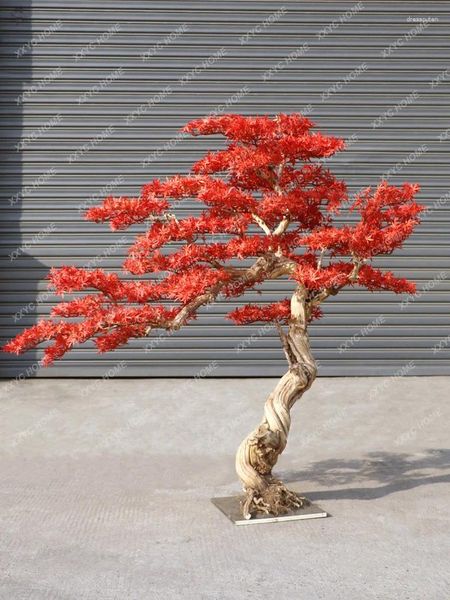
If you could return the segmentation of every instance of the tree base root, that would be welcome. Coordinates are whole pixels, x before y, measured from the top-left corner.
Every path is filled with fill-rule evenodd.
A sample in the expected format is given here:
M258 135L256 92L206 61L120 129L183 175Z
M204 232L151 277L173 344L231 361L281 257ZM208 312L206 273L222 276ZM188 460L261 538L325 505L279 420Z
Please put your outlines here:
M276 516L292 512L309 505L310 501L306 498L301 496L290 490L280 481L276 480L272 480L264 490L260 491L249 489L245 490L245 496L241 502L242 513L245 519L249 519L258 514L262 514Z

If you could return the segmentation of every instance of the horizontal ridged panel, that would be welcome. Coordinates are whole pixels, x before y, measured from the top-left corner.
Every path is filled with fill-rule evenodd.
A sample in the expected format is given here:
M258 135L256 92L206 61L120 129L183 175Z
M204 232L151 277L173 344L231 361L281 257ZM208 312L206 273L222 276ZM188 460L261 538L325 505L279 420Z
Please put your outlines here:
M330 29L355 2L283 2L287 13L242 45L240 38L281 7L274 1L160 1L76 0L70 4L52 0L4 0L0 13L3 94L0 100L0 154L2 181L0 192L0 337L5 339L49 313L53 300L42 279L50 266L93 263L116 271L132 233L113 232L82 220L83 205L119 175L118 193L134 194L147 179L183 172L208 149L220 146L216 140L185 139L143 168L141 160L169 142L186 120L204 115L245 86L250 90L230 110L246 114L299 111L310 105L311 117L323 131L347 138L358 136L348 151L327 162L334 172L348 181L351 192L378 181L380 176L424 144L427 150L389 178L395 184L407 179L422 183L421 201L431 209L420 228L403 250L378 262L382 266L417 281L419 293L405 306L402 297L354 289L345 291L325 306L326 317L311 327L312 342L323 375L388 375L413 360L412 374L450 374L448 347L432 351L450 332L449 224L450 216L449 136L443 134L449 126L448 97L450 78L442 76L438 86L432 82L449 67L450 2L366 1L362 10ZM2 354L3 375L72 376L102 375L123 359L128 364L122 376L192 376L212 361L218 361L212 376L277 375L286 367L275 334L256 325L236 329L225 320L226 311L247 301L269 302L289 292L292 285L279 281L265 283L261 296L251 292L235 303L219 302L202 313L197 322L177 335L157 341L150 353L143 350L148 340L134 341L120 352L97 356L91 344L77 350L52 369L35 372L34 365L41 351L18 358ZM68 157L110 125L115 133L73 163ZM117 22L120 30L77 62L74 54ZM225 55L182 86L180 78L223 46ZM185 22L188 30L175 41L160 48L148 61L141 56ZM309 50L264 82L264 74L306 42ZM127 123L127 115L170 85L171 92L136 119ZM373 123L378 117L415 91L417 99L377 127ZM384 58L383 51L429 17L430 23ZM321 96L365 62L369 68L326 98ZM82 102L79 98L120 67L121 76ZM17 57L16 51L59 20L61 26ZM31 190L37 178L50 167L57 172L43 184ZM195 214L199 206L187 201L178 211L179 216ZM33 135L58 113L60 122L32 139ZM382 314L384 324L361 336L361 331ZM28 189L21 202L10 202L21 189ZM42 85L42 81L60 66L58 76ZM356 337L344 352L338 348ZM51 224L51 232L35 240ZM328 26L331 34L317 35Z

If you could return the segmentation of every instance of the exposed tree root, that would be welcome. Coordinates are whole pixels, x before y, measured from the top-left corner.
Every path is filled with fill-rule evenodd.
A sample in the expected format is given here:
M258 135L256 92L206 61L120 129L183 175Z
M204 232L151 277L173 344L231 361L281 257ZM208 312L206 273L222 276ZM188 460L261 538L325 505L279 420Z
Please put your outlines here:
M299 509L310 504L309 500L288 489L280 480L272 479L268 485L263 491L251 490L246 490L246 494L241 503L242 512L245 519L249 519L258 514L264 514L276 516L286 514Z

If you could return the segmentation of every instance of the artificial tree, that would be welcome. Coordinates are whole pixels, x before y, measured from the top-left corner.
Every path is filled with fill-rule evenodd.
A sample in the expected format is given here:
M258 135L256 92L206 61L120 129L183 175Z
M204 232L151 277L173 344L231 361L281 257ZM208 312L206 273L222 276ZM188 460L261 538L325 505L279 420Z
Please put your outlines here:
M77 344L93 339L100 352L111 351L134 337L146 337L158 328L172 333L195 319L200 308L221 299L239 297L266 281L284 278L292 283L292 296L267 305L248 304L231 311L227 316L236 323L272 322L277 327L289 367L266 401L262 423L239 445L235 465L244 489L242 511L246 519L258 513L276 515L297 509L308 502L271 475L273 468L286 445L291 422L290 409L315 380L317 369L308 338L308 324L321 316L320 304L347 286L361 286L370 289L414 293L414 284L370 265L372 260L401 246L417 224L422 207L413 200L419 186L406 183L397 188L383 181L375 188L365 188L349 201L345 183L335 178L320 160L344 148L343 140L311 131L314 123L300 114L249 117L233 114L203 118L189 122L183 130L194 135L222 134L229 141L223 150L210 152L193 165L192 173L146 183L138 197L107 197L101 205L89 209L85 218L97 222L109 221L112 230L125 229L137 223L149 223L146 232L137 236L123 264L124 272L148 278L138 280L97 269L89 270L68 265L49 271L50 284L58 295L92 289L96 292L55 305L51 317L21 332L4 349L18 354L45 342L54 341L44 349L43 365L49 365ZM187 197L197 200L203 208L198 215L178 219L173 209ZM150 280L147 274L159 275Z

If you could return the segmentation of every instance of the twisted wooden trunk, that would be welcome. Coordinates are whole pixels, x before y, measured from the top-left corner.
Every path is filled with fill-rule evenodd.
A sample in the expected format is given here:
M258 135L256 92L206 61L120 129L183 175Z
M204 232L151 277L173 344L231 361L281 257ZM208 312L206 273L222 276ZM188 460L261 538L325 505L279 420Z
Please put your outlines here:
M281 379L265 403L263 421L240 445L236 457L236 471L243 485L245 495L242 505L243 516L248 519L257 512L275 515L282 514L300 507L308 501L288 489L283 483L272 476L272 470L286 445L291 422L290 411L294 404L312 384L316 376L317 370L315 361L311 353L307 328L306 304L302 290L298 288L291 299L291 319L287 333L282 333L283 344L289 363L289 369Z

